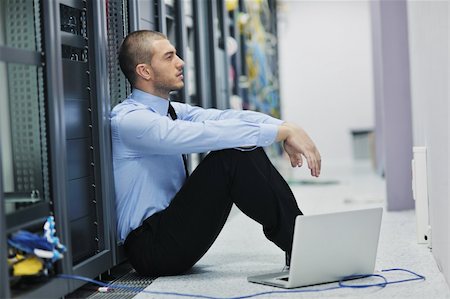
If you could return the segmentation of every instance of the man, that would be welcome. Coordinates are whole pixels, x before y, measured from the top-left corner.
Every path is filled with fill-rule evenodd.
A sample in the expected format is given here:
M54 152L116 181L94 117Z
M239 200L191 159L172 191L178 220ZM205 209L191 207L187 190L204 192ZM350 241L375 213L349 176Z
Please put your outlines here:
M293 167L301 166L305 157L313 177L319 177L321 165L320 155L313 142L302 129L294 125L257 112L207 109L169 101L169 92L183 88L183 60L178 57L174 48L164 34L145 30L131 33L124 40L119 51L119 60L121 68L133 88L130 96L114 108L111 114L114 171L119 239L124 242L125 253L138 273L151 276L175 275L190 269L208 250L220 232L228 216L233 203L245 214L261 224L266 237L288 254L290 254L295 217L302 214L288 185L271 163L261 147L282 141ZM191 153L211 151L189 177L183 155Z

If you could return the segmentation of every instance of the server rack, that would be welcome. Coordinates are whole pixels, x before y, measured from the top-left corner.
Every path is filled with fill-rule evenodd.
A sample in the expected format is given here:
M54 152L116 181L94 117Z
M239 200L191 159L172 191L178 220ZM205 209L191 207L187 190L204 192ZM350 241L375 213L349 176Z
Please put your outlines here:
M156 30L155 17L156 13L155 8L155 0L128 0L129 12L129 22L130 32L146 29L151 30Z
M57 209L54 199L55 194L52 189L50 173L53 165L47 151L52 146L48 144L48 136L52 129L49 125L50 113L48 99L45 89L47 70L45 63L44 46L49 37L42 25L46 9L39 0L26 1L2 1L0 22L6 34L0 45L0 59L3 63L2 70L5 76L4 84L8 76L8 87L2 88L2 105L9 102L10 109L2 109L2 113L9 112L1 118L4 122L1 127L7 130L2 132L2 149L1 164L9 164L0 173L1 182L0 195L1 200L0 215L2 223L0 227L0 236L2 241L0 283L0 296L7 298L11 296L18 297L44 297L44 290L50 290L53 294L61 296L67 292L67 283L60 281L49 281L33 286L31 290L26 292L18 291L12 292L9 286L10 280L6 261L7 255L6 236L20 229L34 229L44 223L44 218ZM55 269L60 270L62 266L59 262Z
M128 0L106 0L107 18L108 56L107 54L108 62L109 85L110 103L110 108L114 107L119 101L127 97L130 92L130 86L120 69L118 61L118 51L121 43L124 38L130 31L129 4Z
M200 78L201 74L200 65L198 61L199 42L198 33L198 26L199 22L196 17L197 16L195 2L194 0L187 0L185 1L181 1L184 5L183 10L180 10L179 15L179 19L182 20L181 28L183 37L180 43L183 47L183 58L185 62L184 75L185 86L183 96L185 102L190 105L208 107L203 104L207 101L202 100L201 94L206 94L201 92L207 87L202 82ZM200 162L203 155L196 153L188 155L188 169L192 172Z
M220 109L225 109L229 108L229 99L230 95L229 88L229 59L227 53L227 39L229 35L228 18L226 17L225 2L221 0L207 1L207 10L209 35L210 39L209 47L210 67L213 80L211 82L213 107Z
M185 99L186 103L199 106L201 102L197 93L198 88L197 75L198 70L196 69L197 63L196 64L195 54L197 50L195 29L196 25L196 21L194 17L194 5L193 0L187 0L183 1L184 5L183 11L184 19L184 25L180 26L182 28L184 36L183 38L184 50L183 56L185 63L184 75L185 81Z
M59 29L61 45L61 60L63 88L64 111L66 134L65 139L67 154L66 158L67 170L67 202L70 236L67 245L71 247L72 274L94 277L110 268L112 264L109 217L104 216L110 211L111 203L103 192L109 192L108 188L109 176L104 172L109 164L107 152L101 150L110 147L106 143L108 134L105 129L109 120L104 117L107 109L101 100L109 99L107 86L102 78L107 78L106 46L105 9L103 2L65 0L59 2L59 14L56 19L60 20ZM82 283L71 281L71 289L78 287ZM73 73L78 80L73 80ZM74 18L80 22L73 22Z
M247 16L248 22L241 33L240 38L241 71L243 87L243 103L244 109L256 110L280 118L279 84L278 79L278 54L277 43L276 0L268 0L257 3L251 1L239 0L239 11ZM254 8L259 5L258 9Z
M48 158L46 154L40 154L47 149L46 129L43 125L46 117L43 91L44 77L43 61L40 53L42 49L42 32L39 21L33 21L35 17L39 20L41 13L39 3L16 3L9 1L2 3L5 7L2 9L5 23L5 45L1 47L0 60L6 63L3 69L9 80L2 81L9 85L2 88L2 96L5 100L2 104L2 132L8 144L4 144L7 158L4 162L11 171L11 178L5 177L4 196L7 210L11 209L15 212L6 214L6 226L12 229L21 227L31 217L38 215L44 218L50 211L49 205L48 172L43 174L43 169L47 168ZM29 16L32 20L26 20Z
M110 0L106 2L107 7L108 53L107 57L108 61L109 87L109 97L110 101L102 101L103 107L99 112L104 118L108 118L110 112L113 107L128 96L131 90L130 86L125 77L121 71L118 61L118 51L121 43L124 38L129 32L130 28L138 25L132 25L137 20L129 12L136 8L132 5L137 5L133 1L121 0ZM123 248L119 243L116 232L116 212L114 203L115 197L112 163L112 152L111 146L104 146L102 156L107 160L103 164L105 168L103 171L107 177L103 186L110 203L109 215L110 223L109 227L110 239L110 245L112 249L112 254L113 266L125 261L126 259ZM111 145L110 129L110 125L109 121L105 121L103 127L105 139L103 144Z
M211 83L210 80L212 76L210 64L211 62L209 58L210 56L209 47L207 41L210 41L210 33L208 29L208 17L207 13L208 5L206 1L194 1L194 17L196 24L194 29L196 49L195 55L196 67L196 72L197 90L200 106L205 107L203 108L215 107L215 103L212 97L212 91L209 87Z
M11 135L13 156L15 187L14 193L25 192L31 188L33 192L27 202L15 194L17 211L6 213L4 185L1 193L2 205L0 212L4 224L0 228L2 246L1 297L61 297L80 286L80 282L52 279L47 282L30 286L30 290L10 292L6 261L6 235L21 229L38 229L50 213L55 216L58 236L69 249L64 259L55 265L56 273L74 274L94 277L112 267L111 244L112 226L108 216L113 208L111 181L109 166L111 160L109 140L109 104L108 82L102 79L108 77L105 53L107 45L105 3L97 1L68 0L54 1L24 0L1 2L7 9L12 8L8 16L17 18L17 24L12 19L3 21L16 31L14 36L20 46L15 46L12 40L1 45L0 60L8 63L8 75L15 75L8 89L16 103L22 101L21 105L11 105L11 125L14 129ZM30 38L39 42L30 48L23 42L30 29L17 27L22 23L27 26L30 21L36 28L36 36ZM17 122L22 120L16 116L21 114L28 116L20 127ZM29 108L31 112L23 111L21 107ZM26 83L32 86L13 86ZM36 77L30 78L22 77L31 74ZM27 143L39 149L26 147ZM27 104L27 99L35 100Z
M7 260L8 255L5 247L7 243L6 236L6 223L4 215L6 215L4 207L3 188L3 177L0 171L0 190L3 192L0 192L0 244L5 244L0 253L0 283L3 287L0 290L0 298L10 298L9 275ZM1 151L2 147L0 141L0 157L1 155ZM0 158L0 169L2 166L2 162Z

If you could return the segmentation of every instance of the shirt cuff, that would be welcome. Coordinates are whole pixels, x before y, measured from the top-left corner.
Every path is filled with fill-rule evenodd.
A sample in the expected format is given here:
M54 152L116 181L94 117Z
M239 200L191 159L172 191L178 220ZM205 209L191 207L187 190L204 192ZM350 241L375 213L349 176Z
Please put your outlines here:
M260 135L258 140L257 145L263 147L271 145L275 140L278 133L278 125L270 124L260 124Z

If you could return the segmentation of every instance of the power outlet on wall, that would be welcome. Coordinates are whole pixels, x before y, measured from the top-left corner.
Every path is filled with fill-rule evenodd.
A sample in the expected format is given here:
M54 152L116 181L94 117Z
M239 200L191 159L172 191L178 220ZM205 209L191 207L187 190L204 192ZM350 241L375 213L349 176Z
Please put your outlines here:
M426 147L418 146L413 148L412 173L412 184L413 196L415 201L415 205L417 228L417 237L418 243L427 244L431 249L431 227L429 223L428 191L427 172L427 154Z

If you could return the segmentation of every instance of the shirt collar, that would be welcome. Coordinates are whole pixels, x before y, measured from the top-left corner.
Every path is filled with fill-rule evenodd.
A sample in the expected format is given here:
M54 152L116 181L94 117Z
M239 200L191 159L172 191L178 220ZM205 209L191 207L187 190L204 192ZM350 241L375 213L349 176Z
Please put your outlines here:
M151 94L143 91L136 88L135 87L132 91L131 98L136 101L145 105L151 108L155 111L161 115L167 115L168 112L169 102L168 100Z

